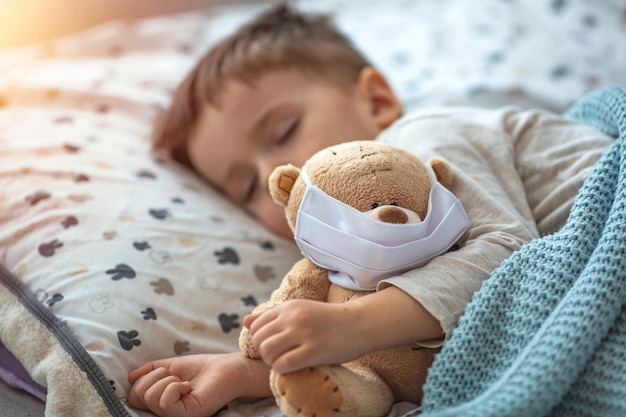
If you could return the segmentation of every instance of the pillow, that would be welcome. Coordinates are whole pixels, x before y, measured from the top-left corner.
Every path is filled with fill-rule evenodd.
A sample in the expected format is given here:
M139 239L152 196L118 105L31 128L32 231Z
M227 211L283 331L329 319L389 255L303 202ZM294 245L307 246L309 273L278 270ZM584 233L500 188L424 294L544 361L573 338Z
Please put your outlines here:
M623 2L612 0L538 0L534 2L490 0L393 1L365 0L356 5L347 0L321 0L314 2L303 2L309 9L334 11L337 22L355 42L387 76L407 108L429 105L462 105L494 108L512 104L527 108L541 108L560 113L585 93L598 87L623 82L626 65L626 48L621 47L626 40L625 7Z
M41 57L35 48L21 50L22 58L10 51L3 59L0 75L0 259L33 295L38 303L64 323L100 369L118 398L124 401L129 387L127 372L149 360L205 352L229 352L238 350L237 342L243 316L265 300L300 254L292 242L274 235L197 178L193 172L165 158L156 158L150 155L150 136L153 119L169 98L170 92L196 57L184 41L202 29L199 15L181 15L176 21L186 26L186 37L161 44L165 33L153 19L138 30L114 23L83 34L78 45L73 38L59 41L54 58ZM9 333L6 326L1 339L20 358L24 357L14 348L19 335ZM47 336L30 337L19 349L36 350ZM48 386L45 374L35 381ZM125 43L117 47L122 35Z

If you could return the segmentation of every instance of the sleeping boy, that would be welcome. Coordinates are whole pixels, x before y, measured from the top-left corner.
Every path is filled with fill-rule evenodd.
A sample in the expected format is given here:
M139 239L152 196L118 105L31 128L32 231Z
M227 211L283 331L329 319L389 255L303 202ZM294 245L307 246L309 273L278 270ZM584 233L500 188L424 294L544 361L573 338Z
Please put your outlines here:
M339 305L297 299L262 313L247 316L244 321L263 360L250 359L239 353L197 355L169 358L147 363L130 373L129 405L165 416L210 416L236 397L270 397L268 377L270 367L282 374L313 366L346 362L373 351L415 342L430 346L440 345L450 336L468 301L488 276L502 261L527 242L558 230L564 223L579 187L611 140L596 130L541 111L525 111L511 107L495 110L468 108L426 108L403 115L401 103L382 74L363 57L325 16L302 14L283 4L269 9L211 48L181 83L155 131L155 148L169 152L176 160L193 168L201 177L277 234L291 238L283 210L273 202L267 189L268 176L276 166L288 163L300 166L313 154L324 147L352 140L378 140L397 145L424 159L438 155L452 165L456 181L452 190L463 203L471 224L466 238L459 249L436 258L423 267L379 282L376 293Z

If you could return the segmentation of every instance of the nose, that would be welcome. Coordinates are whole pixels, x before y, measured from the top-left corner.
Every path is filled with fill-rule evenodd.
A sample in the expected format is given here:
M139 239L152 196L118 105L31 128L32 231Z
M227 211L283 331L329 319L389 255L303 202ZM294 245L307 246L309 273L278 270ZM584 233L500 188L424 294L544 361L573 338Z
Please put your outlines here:
M383 207L378 213L379 220L385 222L389 223L404 224L409 220L408 215L401 209L397 207L391 206Z
M268 190L268 182L270 175L277 166L282 165L277 161L273 160L269 158L259 158L256 162L256 166L259 184L265 192Z

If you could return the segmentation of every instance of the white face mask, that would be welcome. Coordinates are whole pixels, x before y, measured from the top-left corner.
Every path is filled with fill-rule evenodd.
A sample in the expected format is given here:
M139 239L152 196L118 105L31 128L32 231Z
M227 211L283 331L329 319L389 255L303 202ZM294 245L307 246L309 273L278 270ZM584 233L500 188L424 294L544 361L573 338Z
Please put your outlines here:
M305 171L301 170L301 175L307 187L297 215L295 231L295 240L303 255L322 268L328 269L330 281L343 287L358 290L374 290L381 280L423 265L435 257L445 252L455 243L469 227L469 220L459 200L453 194L434 179L429 198L428 213L421 223L401 224L388 223L373 219L354 208L328 195L312 183Z

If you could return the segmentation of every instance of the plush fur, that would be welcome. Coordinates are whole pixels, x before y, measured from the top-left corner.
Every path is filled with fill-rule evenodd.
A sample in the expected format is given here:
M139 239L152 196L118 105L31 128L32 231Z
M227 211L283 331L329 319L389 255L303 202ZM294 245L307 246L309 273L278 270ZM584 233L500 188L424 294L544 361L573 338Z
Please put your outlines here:
M289 374L271 373L270 384L278 405L287 417L303 416L308 417L343 416L376 417L386 415L395 401L408 401L419 404L422 397L422 386L437 349L426 349L414 344L371 353L349 363L309 368ZM404 223L407 219L407 212L411 212L423 219L427 214L431 180L424 162L402 149L374 141L354 141L326 148L315 154L303 166L314 184L330 195L381 221ZM366 295L370 291L357 291L343 288L329 282L326 271L305 258L296 263L283 279L281 285L272 295L270 301L258 306L254 311L263 311L287 300L301 298L338 303ZM290 227L294 231L298 209L307 187L300 176L300 169L292 165L276 167L269 180L270 192L275 202L283 207ZM428 161L441 184L449 188L453 179L452 172L447 162L440 159L432 159ZM251 336L247 329L243 329L240 338L240 347L249 357L260 357L251 344Z

